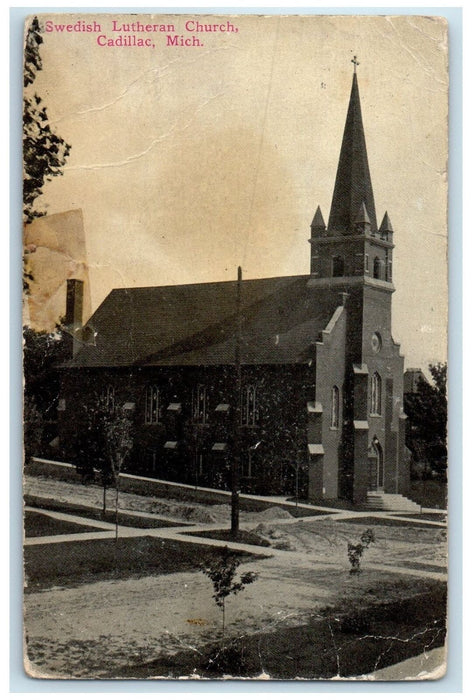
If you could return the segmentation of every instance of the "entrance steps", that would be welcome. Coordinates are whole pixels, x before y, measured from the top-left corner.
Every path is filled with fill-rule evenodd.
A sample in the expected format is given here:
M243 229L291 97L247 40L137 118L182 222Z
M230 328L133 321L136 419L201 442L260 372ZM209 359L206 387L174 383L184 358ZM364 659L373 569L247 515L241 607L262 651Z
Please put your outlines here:
M367 498L363 505L363 509L367 510L398 511L414 513L421 513L421 506L401 494L393 494L374 491L367 492Z

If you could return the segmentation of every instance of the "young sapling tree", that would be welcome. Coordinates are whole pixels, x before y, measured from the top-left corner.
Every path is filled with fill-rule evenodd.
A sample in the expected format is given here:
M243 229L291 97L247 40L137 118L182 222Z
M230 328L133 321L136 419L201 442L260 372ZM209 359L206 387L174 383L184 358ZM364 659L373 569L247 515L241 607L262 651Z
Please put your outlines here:
M352 575L356 575L360 573L360 562L364 552L375 540L375 536L372 529L368 529L363 532L360 538L360 542L356 544L348 543L347 547L348 551L348 558L351 565L350 574Z
M213 585L214 592L213 597L217 606L222 610L222 630L224 635L225 627L225 607L226 599L231 593L235 595L257 579L257 574L253 572L247 572L242 574L239 581L235 581L236 570L240 565L240 560L225 547L221 553L216 556L208 563L202 566L203 573L209 577Z
M123 465L132 448L133 444L132 430L133 426L129 410L121 406L115 406L113 411L104 416L103 423L103 427L106 451L109 465L115 490L115 502L114 506L115 514L115 541L117 544L118 538L118 527L119 479ZM106 488L104 480L104 489Z

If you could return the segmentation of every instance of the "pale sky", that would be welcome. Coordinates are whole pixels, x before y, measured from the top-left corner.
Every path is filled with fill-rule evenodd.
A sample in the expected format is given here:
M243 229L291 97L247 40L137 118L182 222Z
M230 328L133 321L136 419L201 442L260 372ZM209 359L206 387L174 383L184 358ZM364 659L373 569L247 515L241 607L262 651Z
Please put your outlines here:
M245 278L308 274L310 224L318 203L327 222L352 80L351 58L357 54L359 87L378 223L387 209L394 229L393 337L402 347L406 366L424 366L447 359L447 27L443 19L413 17L243 16L230 18L238 33L185 33L186 19L197 19L201 23L226 23L226 19L186 15L139 17L140 21L175 25L177 36L198 37L205 46L166 46L166 33L136 33L137 38L151 38L156 48L99 47L98 34L116 38L111 21L133 21L131 16L95 15L101 33L45 33L41 52L43 67L33 87L44 100L54 129L73 147L63 175L45 186L42 202L51 214L78 208L83 211L93 310L113 288L233 279L240 264ZM66 21L71 23L88 16L76 14Z

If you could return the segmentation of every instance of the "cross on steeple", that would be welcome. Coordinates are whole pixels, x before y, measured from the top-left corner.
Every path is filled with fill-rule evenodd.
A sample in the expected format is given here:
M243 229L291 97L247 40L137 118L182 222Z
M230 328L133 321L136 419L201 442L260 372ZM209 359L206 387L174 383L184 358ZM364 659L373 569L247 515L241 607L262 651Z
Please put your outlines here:
M351 58L351 62L353 63L354 67L354 73L356 73L356 67L361 64L357 61L357 56L354 56L352 60Z

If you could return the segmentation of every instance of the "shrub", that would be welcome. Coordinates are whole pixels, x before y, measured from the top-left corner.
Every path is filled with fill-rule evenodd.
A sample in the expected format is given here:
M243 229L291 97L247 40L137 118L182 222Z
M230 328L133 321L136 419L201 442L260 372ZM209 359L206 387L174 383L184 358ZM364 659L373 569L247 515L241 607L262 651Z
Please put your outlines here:
M363 532L360 538L360 542L356 544L349 542L347 546L348 552L348 558L351 565L350 574L352 575L359 574L361 570L360 567L360 561L364 552L375 540L375 536L372 529L368 529Z

